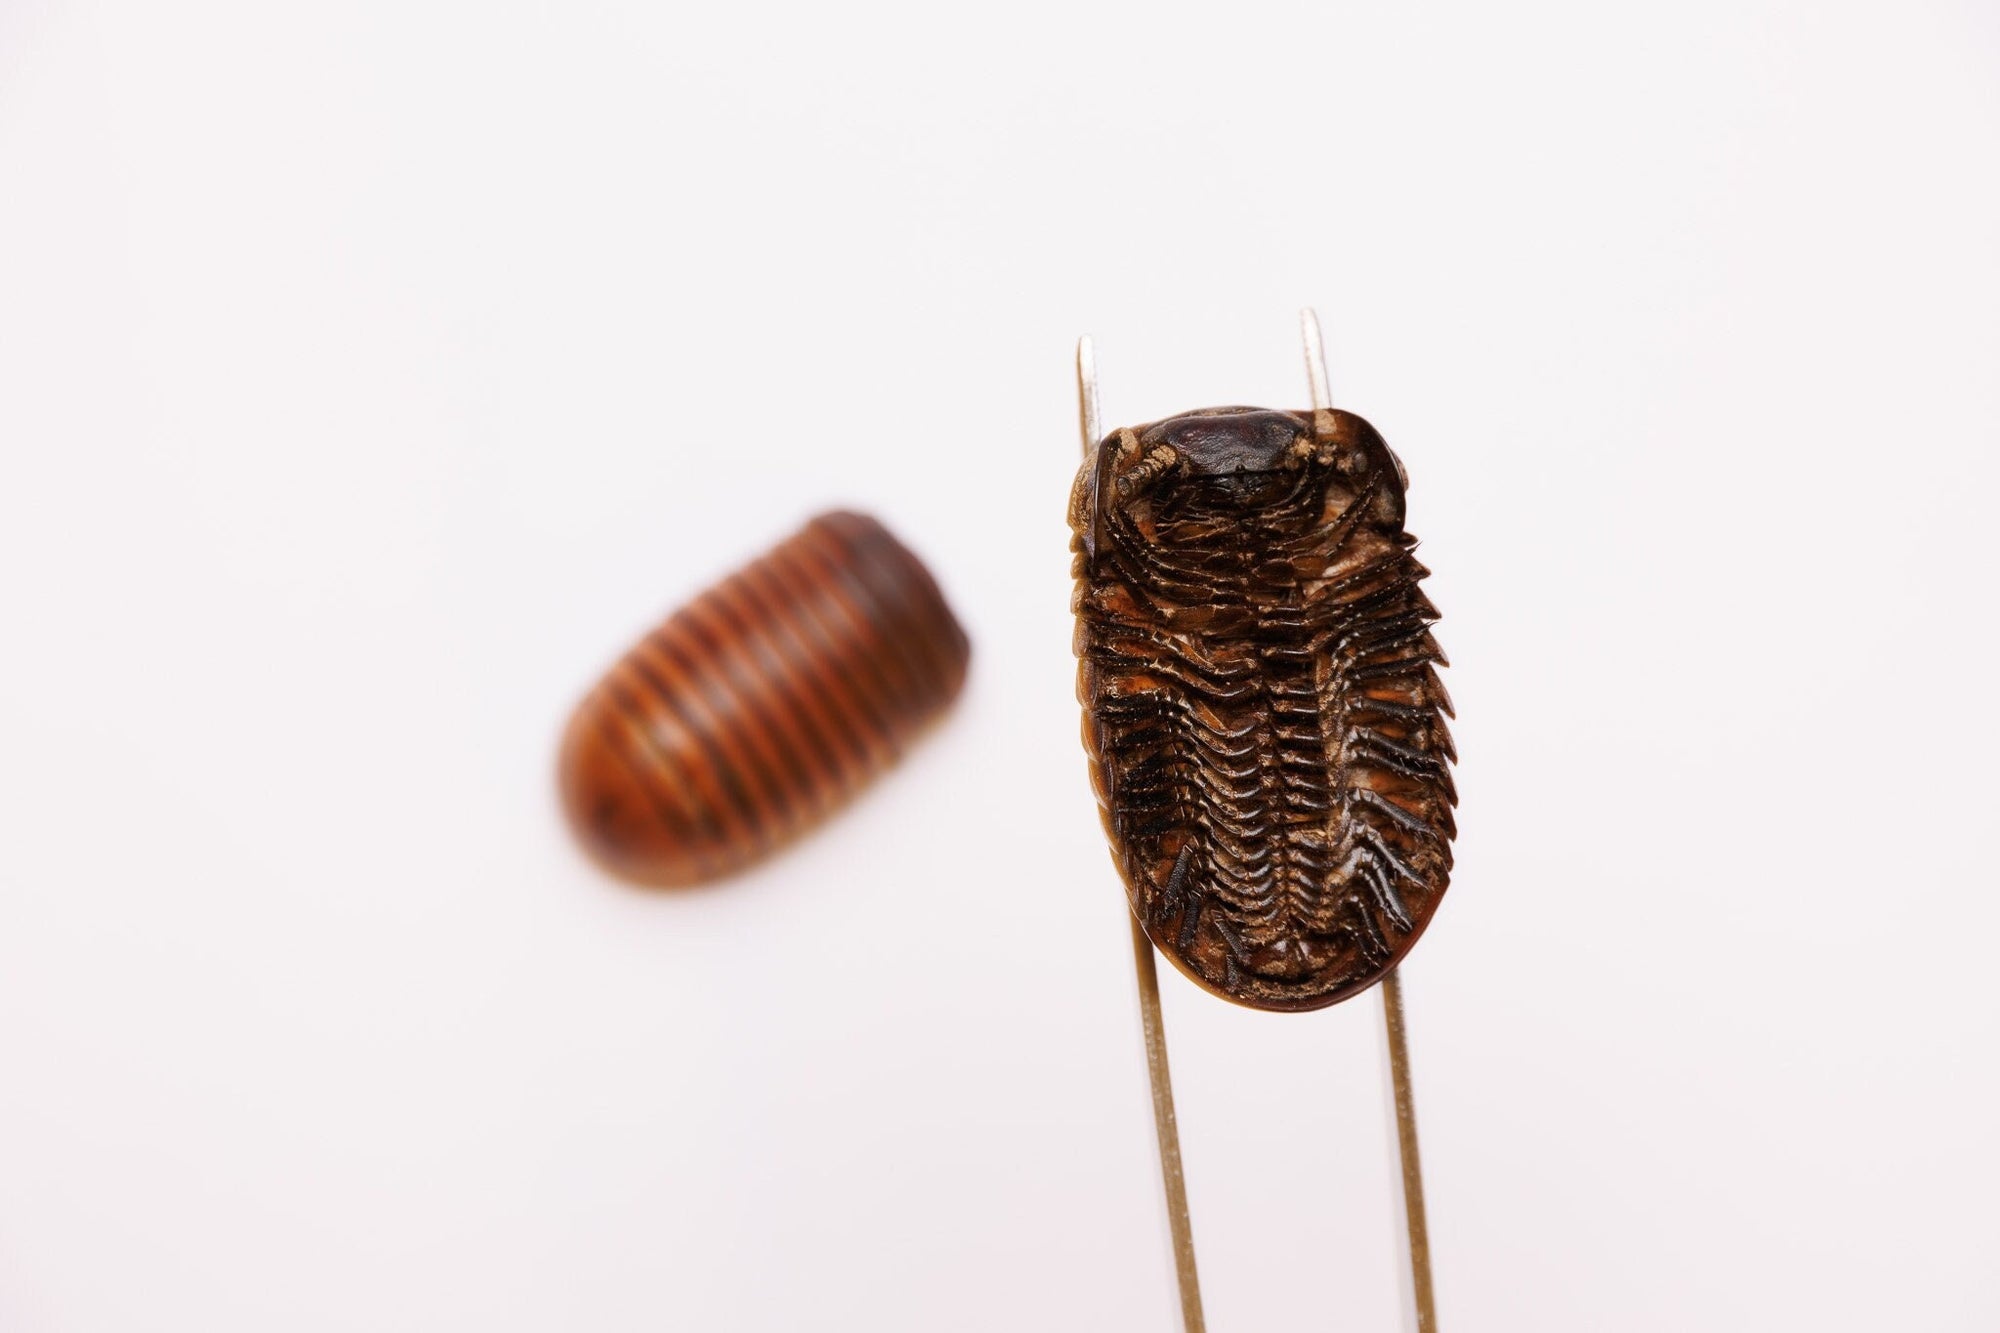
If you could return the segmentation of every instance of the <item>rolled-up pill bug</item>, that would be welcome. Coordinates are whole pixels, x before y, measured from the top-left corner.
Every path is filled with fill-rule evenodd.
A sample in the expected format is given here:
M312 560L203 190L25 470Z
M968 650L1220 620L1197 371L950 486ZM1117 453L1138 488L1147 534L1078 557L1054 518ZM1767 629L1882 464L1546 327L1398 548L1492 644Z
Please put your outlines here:
M623 878L661 886L694 884L728 874L803 833L839 808L902 753L912 738L956 699L966 675L969 641L924 565L876 520L856 513L832 512L812 519L802 530L684 605L615 664L573 712L562 744L559 765L561 796L577 836L599 862Z

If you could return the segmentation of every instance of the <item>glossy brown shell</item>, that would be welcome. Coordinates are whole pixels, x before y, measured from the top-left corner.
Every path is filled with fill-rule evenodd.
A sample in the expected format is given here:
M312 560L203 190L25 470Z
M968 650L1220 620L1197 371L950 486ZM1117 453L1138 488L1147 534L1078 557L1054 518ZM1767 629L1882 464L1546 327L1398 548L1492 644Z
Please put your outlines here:
M1434 671L1446 661L1428 629L1438 615L1417 585L1426 574L1405 531L1401 465L1369 423L1347 412L1295 413L1228 407L1116 432L1094 447L1071 496L1079 689L1094 788L1131 905L1154 944L1189 977L1216 994L1259 1009L1308 1011L1341 1001L1381 979L1417 941L1447 888L1454 831L1448 699Z
M658 885L690 885L729 873L796 837L840 807L899 756L912 738L954 700L966 677L969 643L926 568L878 522L861 514L833 512L818 517L776 548L696 597L629 651L576 708L563 739L558 770L563 803L577 836L603 865L627 879Z

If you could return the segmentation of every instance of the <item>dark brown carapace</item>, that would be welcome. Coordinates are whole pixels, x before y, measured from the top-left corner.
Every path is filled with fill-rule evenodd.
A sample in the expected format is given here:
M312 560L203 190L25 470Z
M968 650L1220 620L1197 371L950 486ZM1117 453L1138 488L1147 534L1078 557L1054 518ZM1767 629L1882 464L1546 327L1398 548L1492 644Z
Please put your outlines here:
M578 706L565 733L559 764L562 799L577 835L600 862L623 877L649 884L687 885L725 875L796 836L834 811L899 756L912 737L952 702L966 677L969 643L925 567L877 521L854 513L829 513L693 600L627 653Z
M1225 408L1190 413L1107 436L1089 453L1071 495L1080 698L1094 787L1132 907L1150 938L1185 974L1216 994L1263 1010L1316 1010L1362 991L1392 969L1422 933L1447 886L1454 830L1449 701L1433 669L1446 661L1428 629L1438 615L1417 584L1426 575L1403 528L1405 479L1396 457L1369 423L1349 413Z

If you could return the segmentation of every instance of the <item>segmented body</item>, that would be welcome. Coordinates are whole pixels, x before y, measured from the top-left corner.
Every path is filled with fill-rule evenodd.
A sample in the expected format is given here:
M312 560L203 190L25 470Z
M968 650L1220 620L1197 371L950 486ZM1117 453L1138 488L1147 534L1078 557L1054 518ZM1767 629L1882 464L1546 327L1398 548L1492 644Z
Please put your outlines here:
M838 512L818 516L789 539L693 599L631 649L579 705L564 736L559 782L572 825L589 850L611 870L639 882L678 886L713 879L748 864L828 817L892 762L954 700L966 676L968 639L921 562L872 517Z
M1402 469L1374 429L1353 414L1214 409L1112 434L1091 451L1072 495L1080 698L1095 790L1132 906L1153 942L1198 983L1232 1000L1275 1011L1323 1008L1368 987L1396 964L1427 925L1448 882L1453 831L1449 701L1434 670L1446 661L1428 629L1438 615L1417 584L1426 575L1404 530Z

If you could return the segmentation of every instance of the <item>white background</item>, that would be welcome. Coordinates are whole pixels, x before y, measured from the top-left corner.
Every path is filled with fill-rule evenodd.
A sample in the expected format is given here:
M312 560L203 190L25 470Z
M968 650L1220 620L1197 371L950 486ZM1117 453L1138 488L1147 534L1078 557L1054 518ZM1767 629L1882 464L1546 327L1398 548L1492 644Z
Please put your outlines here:
M1175 1319L1122 912L1076 746L1063 507L1075 453L1071 341L1097 335L1109 425L1218 402L1302 403L1293 311L1312 302L1326 321L1336 401L1373 419L1405 458L1460 713L1462 828L1455 888L1406 972L1443 1327L1469 1331L2000 1328L2000 995L1991 777L2000 370L2000 18L1988 3L1221 7L1204 11L624 5L76 3L0 3L0 1330L1168 1330ZM552 800L552 747L567 709L609 659L677 600L835 502L875 511L933 564L976 640L972 684L950 722L843 820L754 874L701 893L650 895L606 881L572 846ZM1374 996L1302 1018L1237 1011L1169 976L1166 1000L1212 1329L1392 1329L1396 1257Z

